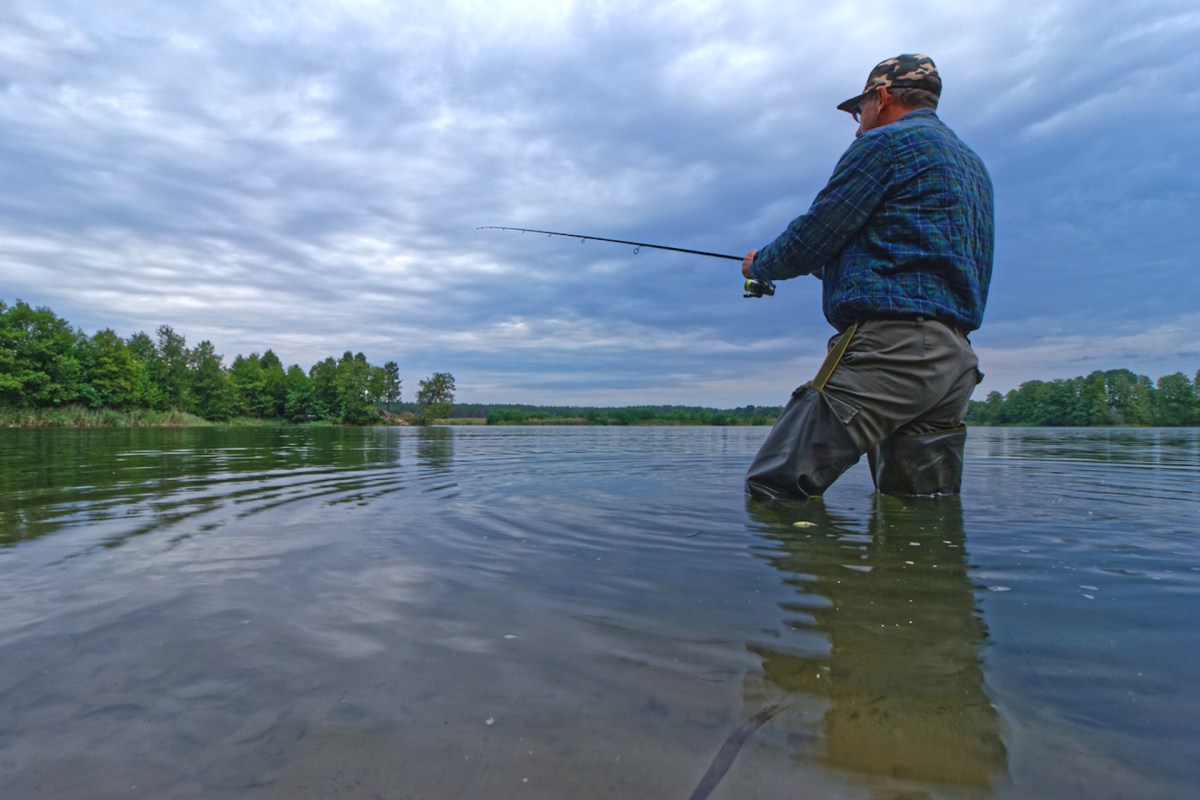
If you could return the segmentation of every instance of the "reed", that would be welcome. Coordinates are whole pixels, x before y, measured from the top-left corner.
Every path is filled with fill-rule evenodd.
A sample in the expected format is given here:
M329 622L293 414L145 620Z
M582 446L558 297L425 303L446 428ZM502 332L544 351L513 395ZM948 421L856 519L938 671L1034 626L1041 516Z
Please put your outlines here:
M191 414L174 410L133 409L129 410L95 409L77 405L58 407L38 408L0 407L0 426L11 427L60 427L83 428L110 427L186 427L209 426L213 423Z

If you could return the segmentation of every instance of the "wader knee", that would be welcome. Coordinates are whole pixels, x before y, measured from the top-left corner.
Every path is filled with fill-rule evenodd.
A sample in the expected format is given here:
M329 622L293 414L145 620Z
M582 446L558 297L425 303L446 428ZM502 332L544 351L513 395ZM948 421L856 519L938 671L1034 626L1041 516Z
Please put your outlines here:
M887 494L906 496L929 495L955 495L960 494L966 427L961 425L953 429L917 434L897 433L875 445L868 451L868 459L877 491Z
M843 472L859 460L862 452L853 441L846 427L823 393L807 385L797 390L769 433L749 469L746 478L746 492L754 497L771 500L802 499L822 494Z

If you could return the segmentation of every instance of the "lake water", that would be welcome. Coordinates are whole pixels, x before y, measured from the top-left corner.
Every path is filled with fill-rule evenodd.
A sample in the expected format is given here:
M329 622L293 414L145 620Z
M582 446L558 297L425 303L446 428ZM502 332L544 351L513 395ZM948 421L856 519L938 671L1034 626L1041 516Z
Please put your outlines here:
M1193 798L1200 792L1200 430L971 430L962 499L903 502L874 496L864 462L819 501L776 512L743 499L741 476L766 432L763 428L477 428L414 429L0 430L0 798L871 798Z

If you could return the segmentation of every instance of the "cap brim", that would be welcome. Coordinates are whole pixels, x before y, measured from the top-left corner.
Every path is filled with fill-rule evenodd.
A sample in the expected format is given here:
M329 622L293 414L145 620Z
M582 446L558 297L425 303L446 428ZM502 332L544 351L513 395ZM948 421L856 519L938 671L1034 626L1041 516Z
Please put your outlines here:
M859 104L867 93L863 92L837 105L837 109L848 113L852 113L854 108Z

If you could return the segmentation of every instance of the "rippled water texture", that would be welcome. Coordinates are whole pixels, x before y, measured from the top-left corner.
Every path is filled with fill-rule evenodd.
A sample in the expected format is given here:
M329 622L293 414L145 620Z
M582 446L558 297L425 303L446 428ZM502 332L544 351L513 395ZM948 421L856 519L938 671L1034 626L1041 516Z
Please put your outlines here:
M0 798L872 798L1192 798L1199 786L1200 430L972 430L962 500L905 502L874 496L864 464L854 469L822 500L788 510L769 510L742 498L741 478L766 429L628 428L438 428L430 429L0 430Z

